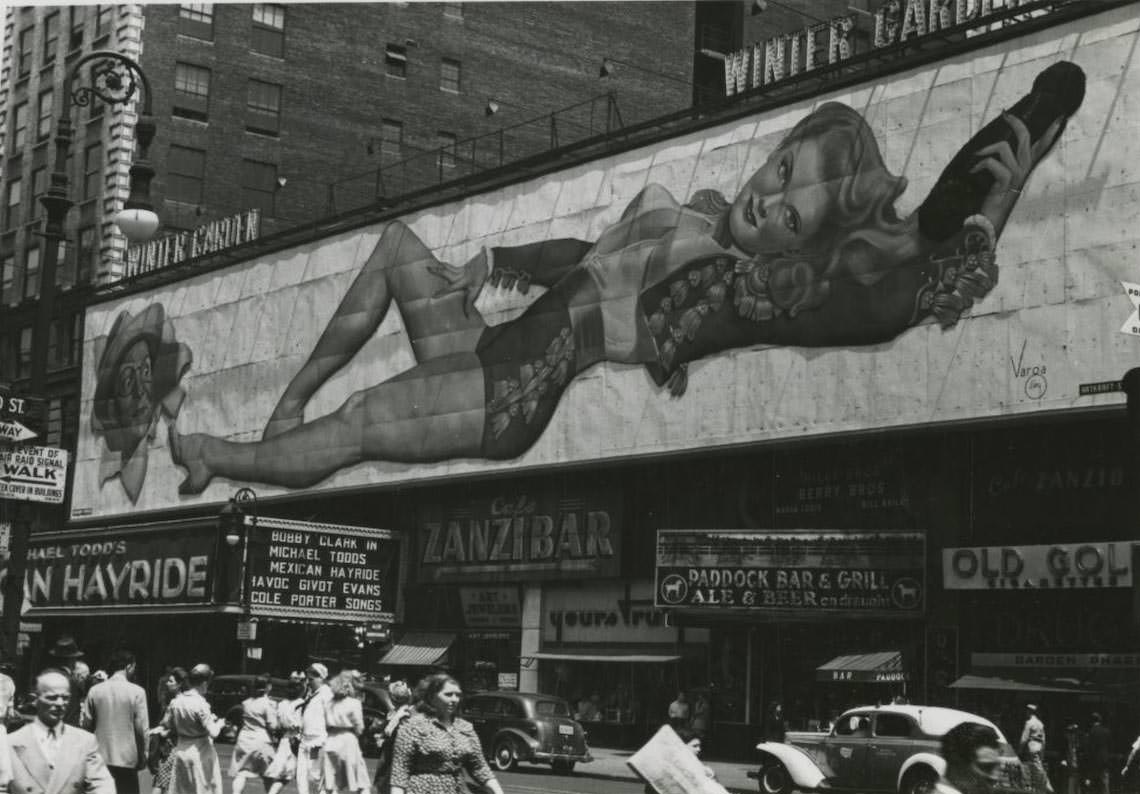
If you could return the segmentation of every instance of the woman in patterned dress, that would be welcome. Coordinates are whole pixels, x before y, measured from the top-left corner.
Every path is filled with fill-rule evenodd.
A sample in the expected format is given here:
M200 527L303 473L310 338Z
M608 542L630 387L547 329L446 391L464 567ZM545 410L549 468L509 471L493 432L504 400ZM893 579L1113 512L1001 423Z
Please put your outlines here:
M254 777L261 777L267 791L273 783L266 773L275 753L270 734L277 731L277 707L269 697L271 683L268 675L260 675L255 679L251 695L241 703L242 723L236 739L234 752L231 760L230 775L233 779L232 794L241 794L248 779Z
M214 714L204 696L214 672L207 664L194 665L188 676L188 688L173 699L166 711L160 727L166 734L177 737L177 743L172 753L173 763L170 782L165 794L223 794L222 773L213 741L225 725L225 721Z
M461 686L449 675L438 673L424 678L416 688L416 713L404 722L397 735L393 756L390 783L390 794L466 794L464 771L492 794L503 794L503 790L487 763L479 739L470 723L456 715L462 694Z
M322 771L322 790L328 794L342 789L361 794L371 789L370 776L360 746L358 737L364 730L362 706L359 696L362 680L361 673L353 670L343 670L328 684L334 696L325 706L325 713L328 736L321 753Z
M153 776L153 785L152 794L164 794L169 787L173 766L173 748L176 737L152 730L150 738L152 747L148 760L148 766ZM158 693L159 713L164 716L169 705L177 695L185 689L187 676L186 671L180 667L174 667L160 679Z

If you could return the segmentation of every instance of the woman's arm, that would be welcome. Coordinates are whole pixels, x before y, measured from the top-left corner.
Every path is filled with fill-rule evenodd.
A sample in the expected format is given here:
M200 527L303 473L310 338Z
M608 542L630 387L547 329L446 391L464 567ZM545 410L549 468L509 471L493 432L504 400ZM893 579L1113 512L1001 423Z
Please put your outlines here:
M467 738L465 742L460 744L460 760L470 776L478 783L486 787L496 794L502 794L502 789L492 772L488 764L479 739L472 725L466 723L461 726L462 734Z
M390 772L390 786L391 794L402 794L409 783L411 763L416 751L415 742L415 736L417 732L412 724L405 723L397 733L393 748Z

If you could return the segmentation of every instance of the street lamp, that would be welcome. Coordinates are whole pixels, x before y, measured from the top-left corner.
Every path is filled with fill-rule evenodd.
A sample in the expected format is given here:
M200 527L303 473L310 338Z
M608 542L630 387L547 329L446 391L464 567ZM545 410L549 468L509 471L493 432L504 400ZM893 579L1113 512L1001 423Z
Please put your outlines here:
M219 525L226 544L231 549L235 549L241 542L242 550L240 577L239 604L246 609L246 571L248 559L249 533L256 529L258 514L256 493L251 488L243 487L235 492L219 513Z
M50 328L53 317L59 249L66 236L64 228L67 215L74 203L69 196L68 158L73 138L70 110L72 105L83 107L96 100L112 106L130 101L142 86L143 111L135 127L138 151L130 170L130 194L116 220L124 235L133 242L143 241L155 232L159 222L149 199L149 188L154 172L146 157L155 132L155 125L151 112L151 93L148 80L138 64L128 56L109 50L96 50L78 59L67 72L62 91L62 113L56 118L55 159L48 189L40 199L45 211L43 230L45 249L41 259L40 290L33 331L30 389L33 396L42 397L46 395L47 354ZM31 512L30 520L13 522L10 541L10 560L7 580L4 586L3 634L6 654L14 658L20 615L23 605L23 585L30 525L47 519L46 507ZM90 63L90 85L76 83L82 69Z

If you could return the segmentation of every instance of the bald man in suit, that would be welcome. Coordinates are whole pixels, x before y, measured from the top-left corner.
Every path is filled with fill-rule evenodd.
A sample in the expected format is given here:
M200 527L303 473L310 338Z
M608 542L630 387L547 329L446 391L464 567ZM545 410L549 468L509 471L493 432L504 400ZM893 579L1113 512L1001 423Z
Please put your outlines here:
M36 682L36 718L9 736L12 777L9 787L10 794L99 794L116 794L115 784L99 752L95 735L62 722L70 704L71 684L67 677L59 671L47 671L39 675Z

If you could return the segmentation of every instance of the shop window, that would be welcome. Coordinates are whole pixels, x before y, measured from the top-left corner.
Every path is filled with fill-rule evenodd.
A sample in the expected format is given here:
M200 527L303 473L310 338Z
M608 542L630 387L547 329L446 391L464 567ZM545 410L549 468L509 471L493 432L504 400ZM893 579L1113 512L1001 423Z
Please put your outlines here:
M54 62L59 40L59 27L60 21L58 12L54 12L44 18L43 49L43 56L42 63L46 65Z
M176 64L175 79L175 103L172 112L177 117L204 122L208 122L208 107L211 77L211 72L208 68L180 62Z
M40 93L38 101L37 130L37 140L42 140L48 138L51 133L51 127L54 108L54 94L52 88Z
M282 59L284 51L285 25L285 6L278 4L254 4L252 12L253 21L250 46L252 51Z
M14 107L12 117L12 141L9 153L14 156L20 153L26 143L27 137L28 115L28 106L26 102L22 102Z
M169 149L168 164L168 176L166 188L166 197L171 200L192 204L199 204L202 200L206 154L204 150L195 149L172 144Z
M89 199L97 197L100 193L103 174L103 146L100 141L86 146L84 153L84 178L83 199Z
M385 60L386 72L387 76L403 79L407 78L407 62L406 47L389 43L386 48Z
M277 166L272 163L268 163L251 160L243 160L242 169L242 202L244 207L260 209L264 217L275 217L275 200L277 185Z
M213 4L181 4L179 10L179 33L191 37L209 41L213 41L213 23L214 17Z
M26 250L25 255L23 294L24 299L33 299L39 295L41 266L40 261L40 248L33 247Z
M460 87L461 63L457 60L444 58L441 62L440 85L441 90L454 93L459 93Z
M18 76L22 78L30 74L33 58L34 36L34 28L29 27L20 32L18 46Z
M390 119L382 119L381 130L381 153L385 155L400 157L402 150L403 128L403 122Z
M33 329L30 325L20 330L16 373L16 378L27 378L31 376L32 346Z
M110 30L114 5L98 5L96 13L96 27L95 34L96 38L100 38L108 34Z
M251 79L248 85L246 129L253 132L271 135L277 135L279 130L282 85Z
M68 48L69 52L81 48L83 44L86 8L83 6L72 5L69 10L70 24L70 32Z
M887 714L881 713L875 716L875 735L879 737L909 737L911 733L911 722L906 716L899 714Z

